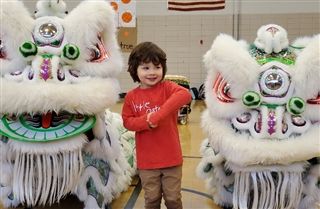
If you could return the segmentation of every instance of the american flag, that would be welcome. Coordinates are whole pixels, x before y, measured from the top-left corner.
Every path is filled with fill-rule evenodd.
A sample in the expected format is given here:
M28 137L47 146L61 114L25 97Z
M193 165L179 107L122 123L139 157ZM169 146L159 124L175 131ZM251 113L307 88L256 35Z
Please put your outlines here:
M225 7L225 0L168 0L168 10L183 11L190 11L209 10L215 10L224 9Z

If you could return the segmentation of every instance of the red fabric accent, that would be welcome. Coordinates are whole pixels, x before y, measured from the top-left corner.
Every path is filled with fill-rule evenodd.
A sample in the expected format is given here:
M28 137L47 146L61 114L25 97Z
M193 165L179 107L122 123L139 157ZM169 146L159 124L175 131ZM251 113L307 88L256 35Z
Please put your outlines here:
M42 128L45 128L46 129L50 127L51 126L52 114L51 112L47 112L49 113L42 114Z
M187 89L171 81L164 81L151 88L145 89L136 88L128 92L125 99L122 111L122 116L125 127L130 130L135 131L137 163L138 169L149 169L162 168L180 165L182 164L182 154L177 126L177 116L179 108L191 101L191 94ZM150 129L146 120L149 112L153 112L150 118L151 124L158 125L156 128Z

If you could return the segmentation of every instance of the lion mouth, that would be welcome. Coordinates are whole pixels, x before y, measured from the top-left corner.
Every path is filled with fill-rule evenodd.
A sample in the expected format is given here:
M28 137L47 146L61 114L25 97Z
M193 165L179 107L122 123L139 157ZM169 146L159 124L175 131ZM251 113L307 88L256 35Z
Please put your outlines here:
M48 129L52 127L55 128L62 124L66 123L74 117L75 120L81 121L84 117L83 115L77 115L71 114L67 112L63 112L58 114L55 112L49 112L45 113L32 115L28 114L24 114L20 117L31 126L35 128L39 128ZM15 120L18 118L15 116L11 117L8 117L9 120Z
M36 142L45 142L58 140L73 137L85 132L90 129L94 126L96 120L95 116L90 116L78 114L74 114L66 112L57 113L53 111L53 112L30 114L26 113L19 115L6 115L2 117L0 123L1 127L0 134L4 135L12 139L21 141Z

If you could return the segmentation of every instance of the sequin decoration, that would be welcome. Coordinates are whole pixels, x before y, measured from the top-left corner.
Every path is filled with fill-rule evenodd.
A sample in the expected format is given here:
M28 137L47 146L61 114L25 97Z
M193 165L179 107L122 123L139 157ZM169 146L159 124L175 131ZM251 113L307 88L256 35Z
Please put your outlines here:
M256 132L259 133L261 132L262 124L262 119L261 112L258 112L257 122L256 122L254 127Z
M269 110L268 117L268 132L271 136L274 132L275 134L275 131L276 119L274 110Z
M22 71L14 71L16 72L11 72L10 75L15 76L21 75L22 73Z
M32 68L30 68L28 72L28 78L29 80L33 80L34 76L34 72Z
M266 53L262 50L258 48L254 45L251 45L250 48L249 52L251 56L255 58L257 60L258 64L263 65L269 62L273 61L277 61L282 63L286 65L292 65L295 63L296 55L289 49L284 49L278 53L272 53L268 54Z
M40 73L40 78L44 79L45 81L50 78L52 78L51 71L52 66L51 61L52 60L48 57L45 57L42 62L40 68L41 68Z
M57 72L57 77L59 81L61 81L65 80L65 74L63 70L60 68L62 67L60 67Z
M291 116L292 122L295 126L301 126L299 127L305 126L307 122L300 116L291 115L293 116Z
M282 122L282 133L285 134L288 130L288 125L284 119Z
M251 114L252 113L246 112L244 113L243 113L238 117L236 118L239 123L246 123L250 120L251 120L252 117Z

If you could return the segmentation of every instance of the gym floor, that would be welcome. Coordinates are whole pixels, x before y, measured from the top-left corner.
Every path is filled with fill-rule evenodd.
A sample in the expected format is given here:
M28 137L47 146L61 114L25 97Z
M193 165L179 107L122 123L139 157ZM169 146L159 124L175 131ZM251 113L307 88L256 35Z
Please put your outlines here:
M201 116L202 112L205 108L204 102L196 100L191 102L191 112L189 115L187 125L178 125L184 160L183 168L182 189L182 200L184 209L220 209L220 207L215 204L206 190L204 181L196 176L195 170L200 160L199 148L201 143L205 136L201 128ZM134 177L132 182L127 191L122 193L117 199L114 199L110 206L111 209L144 209L144 199L143 197L144 193L141 187L140 182L138 177ZM72 196L68 196L58 204L55 204L51 206L39 207L33 209L82 209L83 207L82 203L78 201L76 197ZM111 111L121 113L122 105L122 101L111 107ZM4 209L3 208L0 204L0 209ZM163 203L163 209L166 208ZM18 209L23 209L23 207L19 207Z

